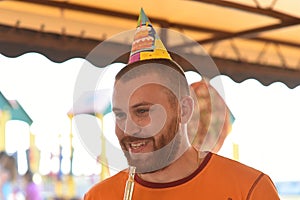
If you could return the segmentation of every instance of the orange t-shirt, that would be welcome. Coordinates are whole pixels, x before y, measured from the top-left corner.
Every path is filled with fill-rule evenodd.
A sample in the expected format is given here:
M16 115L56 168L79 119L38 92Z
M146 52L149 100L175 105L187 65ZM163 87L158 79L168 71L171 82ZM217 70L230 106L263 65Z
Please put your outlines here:
M166 183L153 183L144 181L137 176L135 176L135 182L132 200L154 200L152 199L185 200L201 199L208 200L278 200L279 196L273 183L267 175L257 170L237 162L212 153L208 153L204 160L196 171L188 177L174 182ZM129 174L123 171L93 186L85 195L84 200L122 200L123 198L125 185Z

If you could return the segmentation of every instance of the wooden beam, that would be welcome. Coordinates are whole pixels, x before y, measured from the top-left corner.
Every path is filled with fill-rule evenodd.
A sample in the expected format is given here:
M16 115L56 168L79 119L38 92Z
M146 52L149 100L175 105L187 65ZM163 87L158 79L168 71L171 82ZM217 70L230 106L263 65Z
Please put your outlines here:
M236 9L243 11L244 11L255 14L263 15L269 17L280 19L282 21L288 21L292 20L297 19L297 17L289 15L288 14L277 11L270 8L263 8L250 6L233 2L221 0L193 0L201 3L212 4L216 6L218 6Z
M281 23L264 26L246 30L233 33L229 34L223 34L218 36L214 36L210 38L197 41L199 42L197 43L204 44L215 42L222 40L234 38L239 37L247 37L251 38L251 35L256 35L256 34L268 31L270 31L296 25L300 24L300 19L295 20L287 21Z

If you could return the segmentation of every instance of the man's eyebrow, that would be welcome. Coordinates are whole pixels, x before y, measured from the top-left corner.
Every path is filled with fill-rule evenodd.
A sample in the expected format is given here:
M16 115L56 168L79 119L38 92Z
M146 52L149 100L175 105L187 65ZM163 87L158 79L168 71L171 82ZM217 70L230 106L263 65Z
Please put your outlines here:
M130 107L132 108L136 108L142 106L152 106L153 104L154 103L144 102L140 102L142 103L138 103Z
M138 103L130 107L132 108L136 108L142 106L150 106L155 105L153 103L145 102L140 102L142 103ZM113 107L112 110L114 112L122 111L122 109L117 107Z
M112 110L114 112L121 111L122 109L115 107L113 107Z

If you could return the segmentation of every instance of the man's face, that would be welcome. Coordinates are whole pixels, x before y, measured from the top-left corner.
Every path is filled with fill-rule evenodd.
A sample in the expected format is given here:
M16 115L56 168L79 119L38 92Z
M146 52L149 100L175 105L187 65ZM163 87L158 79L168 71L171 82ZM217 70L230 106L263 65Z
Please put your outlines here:
M177 134L179 123L179 109L177 100L170 101L170 98L177 98L169 92L167 92L167 88L151 81L141 84L147 77L139 77L126 82L118 81L114 88L113 101L113 109L116 119L116 134L122 149L124 152L129 164L135 166L138 172L148 172L160 169L172 162L177 152L180 139L176 136Z

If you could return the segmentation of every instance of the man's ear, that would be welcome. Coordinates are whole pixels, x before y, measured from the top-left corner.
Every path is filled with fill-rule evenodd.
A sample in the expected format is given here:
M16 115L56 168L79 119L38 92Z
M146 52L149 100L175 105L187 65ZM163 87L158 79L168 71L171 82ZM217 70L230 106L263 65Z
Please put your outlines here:
M181 109L181 123L188 123L188 122L190 119L193 113L194 107L194 102L192 98L193 97L187 96L186 96L182 98L180 103Z

